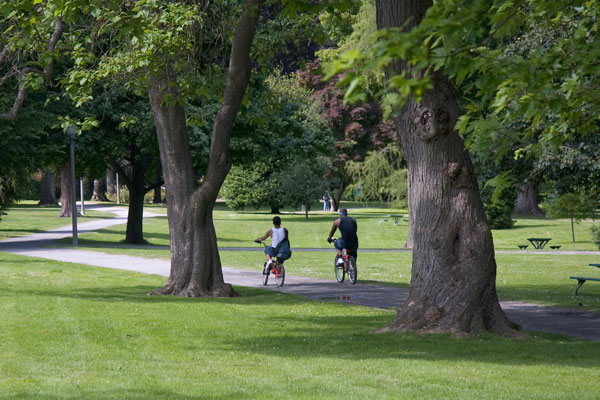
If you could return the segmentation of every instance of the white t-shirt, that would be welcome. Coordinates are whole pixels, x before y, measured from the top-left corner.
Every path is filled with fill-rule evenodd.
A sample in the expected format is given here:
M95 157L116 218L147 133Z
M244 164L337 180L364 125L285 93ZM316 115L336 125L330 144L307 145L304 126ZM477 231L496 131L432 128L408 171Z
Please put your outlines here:
M281 228L272 228L272 247L277 247L277 246L285 237L285 232L283 227L279 227Z

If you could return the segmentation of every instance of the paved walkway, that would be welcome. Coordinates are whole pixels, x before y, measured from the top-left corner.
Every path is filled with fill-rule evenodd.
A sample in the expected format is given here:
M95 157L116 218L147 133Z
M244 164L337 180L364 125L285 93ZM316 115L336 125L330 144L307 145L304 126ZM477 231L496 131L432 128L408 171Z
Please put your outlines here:
M345 282L341 285L337 281L287 275L283 288L276 288L272 281L266 287L262 285L262 272L257 270L252 271L223 267L225 281L234 285L261 288L301 295L314 299L328 300L379 308L396 308L406 300L409 289L385 286L361 284L351 285ZM52 241L72 235L69 227L42 233L0 241L0 251L61 261L78 263L102 267L127 270L164 276L169 276L170 263L168 260L116 255L73 248L51 248ZM500 302L502 307L509 318L527 330L555 333L586 339L600 341L600 314L517 302ZM99 211L115 212L116 217L112 219L105 219L81 224L77 230L81 233L91 231L126 222L127 210L113 207L94 207ZM145 213L146 218L156 214Z

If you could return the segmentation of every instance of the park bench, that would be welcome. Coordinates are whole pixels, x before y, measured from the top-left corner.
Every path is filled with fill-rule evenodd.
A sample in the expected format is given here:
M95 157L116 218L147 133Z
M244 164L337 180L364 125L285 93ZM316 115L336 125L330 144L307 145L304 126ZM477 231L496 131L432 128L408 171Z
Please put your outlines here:
M559 245L553 245L549 246L551 249L560 249L561 246Z
M570 277L570 279L575 279L578 281L578 285L575 290L574 294L577 295L580 288L586 281L599 281L600 283L600 278L586 277ZM589 264L589 266L596 267L600 268L600 264Z
M527 245L518 245L518 248L522 250L524 250L529 246Z

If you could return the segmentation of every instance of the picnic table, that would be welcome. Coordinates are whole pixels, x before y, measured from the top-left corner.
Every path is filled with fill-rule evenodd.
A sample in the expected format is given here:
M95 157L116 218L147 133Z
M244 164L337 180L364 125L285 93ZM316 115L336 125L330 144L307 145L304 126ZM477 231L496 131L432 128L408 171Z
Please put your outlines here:
M527 240L532 244L535 249L543 249L547 243L552 239L550 238L528 238Z
M580 288L586 281L600 281L600 278L584 277L570 277L570 279L575 279L578 281L578 285L575 290L574 294L577 295ZM596 264L592 263L588 266L600 268L600 264Z
M400 214L401 215L396 214L392 214L388 216L393 219L394 223L394 225L398 225L399 223L400 218L403 218L404 216Z

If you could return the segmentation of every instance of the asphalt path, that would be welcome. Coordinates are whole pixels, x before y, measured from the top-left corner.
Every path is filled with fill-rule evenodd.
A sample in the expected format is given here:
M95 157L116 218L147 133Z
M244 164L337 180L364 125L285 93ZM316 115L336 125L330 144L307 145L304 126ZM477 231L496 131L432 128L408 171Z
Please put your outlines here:
M331 280L286 275L284 287L278 288L270 281L266 287L262 283L262 272L258 270L243 270L223 266L223 273L225 281L234 285L267 289L304 296L309 298L386 309L396 308L404 302L408 295L408 289L395 287L357 283L352 285ZM170 260L117 255L63 246L53 247L56 240L71 236L70 226L42 233L8 239L0 242L0 251L9 253L115 269L127 270L164 276L169 276ZM554 333L590 340L600 341L600 314L596 313L509 301L500 301L501 306L509 318L520 325L524 330ZM84 223L79 226L78 233L89 232L126 222L127 209L115 207L94 207L95 210L115 213L115 218L98 220ZM221 248L221 250L262 250L255 247L237 247L235 248ZM299 251L332 251L329 249L303 249ZM151 217L157 215L146 212L143 217ZM552 251L552 253L573 253ZM538 252L545 254L549 252Z

